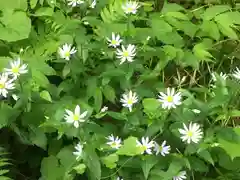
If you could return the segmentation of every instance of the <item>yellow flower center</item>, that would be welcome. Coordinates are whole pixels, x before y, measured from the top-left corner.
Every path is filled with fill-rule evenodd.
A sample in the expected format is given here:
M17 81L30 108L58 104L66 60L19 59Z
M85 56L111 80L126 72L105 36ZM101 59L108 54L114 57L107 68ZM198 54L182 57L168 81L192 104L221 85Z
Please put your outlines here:
M133 100L132 99L128 99L127 102L128 105L132 105L133 104Z
M116 46L117 42L116 40L112 40L111 42L114 46L115 44Z
M65 51L65 56L68 57L70 56L70 52L68 50L66 53Z
M4 83L0 83L0 89L4 89L5 88L5 84Z
M115 148L117 145L116 141L115 143L114 141L111 145L111 147Z
M129 55L128 51L124 51L123 54L124 57L128 57Z
M146 151L148 149L146 145L142 145L141 147L142 151Z
M170 103L173 102L173 97L172 96L168 96L166 99L166 101Z
M78 121L79 120L79 116L78 115L74 115L73 118L74 121Z
M19 67L13 67L12 70L13 73L18 73L19 71Z
M133 8L132 7L128 7L127 10L128 12L132 12L133 10Z
M192 131L188 131L187 134L187 136L192 137L193 136L193 132Z

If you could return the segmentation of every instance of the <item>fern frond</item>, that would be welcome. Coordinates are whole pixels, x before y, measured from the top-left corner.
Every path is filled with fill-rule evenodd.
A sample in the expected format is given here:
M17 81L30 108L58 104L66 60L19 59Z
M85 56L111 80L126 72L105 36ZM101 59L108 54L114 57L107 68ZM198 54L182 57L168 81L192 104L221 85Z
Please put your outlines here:
M11 180L11 178L7 177L7 173L9 173L9 171L8 166L12 164L10 163L8 158L5 156L9 153L6 153L4 149L1 147L0 148L0 179L3 180Z

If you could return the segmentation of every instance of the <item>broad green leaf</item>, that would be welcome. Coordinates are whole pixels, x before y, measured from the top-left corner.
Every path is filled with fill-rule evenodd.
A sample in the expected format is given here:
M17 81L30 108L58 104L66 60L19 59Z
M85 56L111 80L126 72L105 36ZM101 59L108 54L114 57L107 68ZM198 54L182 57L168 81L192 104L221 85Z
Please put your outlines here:
M159 108L161 104L160 103L157 99L151 98L147 98L143 99L143 103L142 101L144 109L148 112L154 112Z
M152 17L151 21L151 25L153 33L157 35L157 33L163 33L172 32L172 26L167 23L163 18L156 17Z
M147 158L142 161L141 165L145 179L148 179L149 174L151 169L152 169L155 164L157 164L158 160L156 157L152 156L148 156Z
M120 155L133 156L138 155L142 153L142 149L136 146L137 145L136 140L137 142L137 138L135 137L131 137L131 136L129 137L125 140L124 141L123 145L121 147L117 152L118 155Z
M213 56L207 51L208 48L203 44L205 43L198 43L200 44L196 44L193 49L194 55L201 60L210 61Z
M116 154L112 154L108 156L102 158L102 160L106 167L111 169L116 168L117 164L116 163L119 159L118 155Z
M65 147L61 149L59 153L57 155L58 160L59 158L61 165L66 169L64 170L69 171L75 162L76 156L73 155L73 147L71 146L67 147Z
M52 102L51 96L49 92L45 90L44 90L40 92L40 97L46 100L47 101Z
M30 139L32 142L34 144L39 147L40 147L45 150L46 150L47 146L47 138L45 134L42 129L38 128L33 131L31 131L30 135Z
M43 87L47 87L49 83L48 79L47 78L42 72L35 70L33 70L32 73L32 77L35 82L39 85Z
M59 166L58 159L54 156L51 156L43 158L42 162L41 163L41 174L43 179L54 180L56 180L63 179L64 175L65 171L64 173L64 169L60 164Z
M112 101L110 102L115 103L115 99L116 97L114 88L110 87L112 86L107 85L105 87L104 85L103 92L103 93L107 100Z
M207 20L211 20L212 19L219 14L227 11L231 9L230 6L226 5L216 5L211 7L210 7L206 9L203 15L203 19Z
M214 21L210 21L207 20L203 21L203 22L201 26L201 29L208 34L208 35L216 40L219 40L220 38L220 33L217 25Z
M30 0L30 6L33 10L35 8L38 2L38 0Z
M191 156L193 157L189 157L188 159L190 163L191 167L192 170L200 172L208 172L208 167L203 161L198 158Z
M53 16L54 11L53 8L47 7L40 7L40 8L36 10L35 15L36 16Z
M127 116L121 113L110 111L108 111L107 114L113 118L119 120L127 120Z
M0 39L10 42L16 41L28 38L29 35L31 30L31 22L29 18L27 16L25 12L19 11L4 11L3 16L4 17L0 17L0 22L1 20L0 27Z
M167 15L165 16L168 16L176 18L182 20L189 20L188 16L180 12L169 12L165 14Z
M100 88L96 88L95 90L94 99L94 103L96 112L99 112L102 106L102 100L103 102L102 97L102 92Z
M181 11L185 10L184 7L183 7L176 3L169 3L165 2L164 5L164 6L161 11L163 14L164 14L168 12L174 12Z
M5 1L0 1L0 10L13 9L20 9L25 11L26 9L27 11L27 1L25 0L6 0L8 1L3 0Z
M240 150L239 152L240 146L240 128L235 128L233 129L237 136L238 136L239 140L238 142L233 142L225 140L227 139L223 139L223 138L218 136L218 142L220 143L220 147L224 149L231 158L232 160L237 157L240 157Z
M92 146L86 146L84 152L85 150L85 154L84 161L88 168L90 177L92 177L92 179L95 179L100 180L101 176L101 165L99 159L99 158L96 153Z
M212 164L213 166L214 164L214 162L211 155L208 150L204 149L206 150L200 150L202 151L198 152L198 156L202 158L206 161Z
M238 38L238 37L235 31L228 25L223 22L218 22L218 26L223 35L224 35L234 40L237 40Z

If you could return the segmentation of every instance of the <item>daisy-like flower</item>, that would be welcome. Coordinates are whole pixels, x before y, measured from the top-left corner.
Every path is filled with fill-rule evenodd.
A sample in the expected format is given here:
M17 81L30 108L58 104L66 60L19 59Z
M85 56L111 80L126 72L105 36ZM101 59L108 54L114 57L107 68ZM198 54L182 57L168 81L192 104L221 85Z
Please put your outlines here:
M221 71L219 75L222 80L226 80L228 76L226 75L228 74L225 74L222 72ZM215 75L215 73L213 73L211 74L212 78L213 81L217 81L217 79Z
M115 149L119 149L121 146L121 140L118 136L114 137L112 133L111 135L106 138L110 141L105 144L108 144L111 148Z
M186 175L186 171L183 171L179 172L175 177L174 175L173 180L182 180L187 178Z
M72 124L77 128L79 127L79 124L86 121L84 118L86 117L87 113L87 111L86 111L81 114L80 111L80 107L78 104L73 112L67 109L65 110L66 112L64 118L67 122L67 123L71 123Z
M122 39L121 39L119 34L114 35L116 34L114 33L112 33L112 39L107 38L108 43L109 41L109 46L116 48L118 46L119 46L122 41Z
M239 68L236 67L236 71L235 69L232 75L237 79L240 79L240 72Z
M76 151L72 153L76 156L76 159L80 159L82 155L83 149L83 145L79 142L75 147Z
M163 142L160 147L159 144L155 142L154 145L154 150L156 153L157 156L159 153L163 156L166 156L164 155L171 153L169 152L171 148L169 148L171 147L166 145L166 141L163 141Z
M144 152L148 154L152 154L152 149L154 146L154 142L149 140L149 137L143 138L145 137L142 137L141 142L137 140L136 143L137 143L137 147L140 147L142 151L142 155Z
M118 59L120 59L120 64L124 63L125 61L132 62L133 62L133 59L136 55L136 49L135 45L133 45L129 44L126 49L122 44L121 49L117 49L116 54Z
M80 0L68 0L68 5L74 7L78 6L79 5L84 3L84 1Z
M192 123L191 121L188 128L184 123L183 125L184 129L179 129L180 134L182 135L181 137L182 141L187 142L189 145L191 142L191 141L195 143L198 143L202 137L203 133L200 128L200 127L201 126L196 123Z
M96 4L96 0L93 0L90 6L90 8L95 8Z
M140 6L138 2L134 1L130 1L132 0L128 1L124 4L122 6L123 11L127 14L136 14L137 12L137 10Z
M73 48L71 44L65 44L61 47L59 47L59 51L58 51L61 58L65 59L66 60L70 60L71 55L75 54L77 51L74 46Z
M21 66L21 61L19 57L16 61L14 61L10 62L10 66L11 66L10 68L6 68L3 70L7 73L6 74L13 76L13 79L17 79L18 76L20 76L20 74L24 74L28 72L27 68L27 64L22 64Z
M0 96L2 96L6 98L8 93L8 90L14 89L14 85L13 81L14 79L9 80L8 78L8 74L4 73L3 72L0 76Z
M175 94L175 92L174 88L167 88L167 94L165 94L162 92L160 92L159 99L158 99L162 104L162 108L166 109L177 108L175 107L181 104L181 93L179 92Z
M138 101L138 97L136 93L131 91L131 90L127 93L123 94L121 100L120 98L120 102L121 102L123 107L127 107L131 113L132 109L133 104L137 103Z

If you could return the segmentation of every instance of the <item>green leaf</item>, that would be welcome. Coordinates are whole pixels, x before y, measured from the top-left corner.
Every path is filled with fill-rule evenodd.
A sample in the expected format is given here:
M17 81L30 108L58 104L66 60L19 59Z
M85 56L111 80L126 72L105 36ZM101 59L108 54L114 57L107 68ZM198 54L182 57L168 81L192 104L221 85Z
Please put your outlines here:
M207 20L211 20L212 19L219 14L229 10L231 9L231 7L227 5L215 5L206 9L203 15L203 19Z
M115 163L118 162L119 158L117 154L113 153L115 154L112 154L108 156L102 158L102 160L106 167L111 169L116 168L117 164Z
M80 164L76 166L75 165L74 170L77 170L75 171L79 174L83 174L84 173L86 169L86 165L84 164Z
M94 99L94 103L96 112L100 111L100 110L102 106L102 100L103 102L102 97L102 92L100 88L96 88L95 90Z
M167 15L165 16L168 16L176 18L182 20L189 20L188 16L180 12L169 12L165 14Z
M39 147L40 147L45 150L47 149L47 138L44 132L39 128L38 128L33 131L31 131L30 135L30 139L32 142L34 144Z
M47 7L39 7L41 8L37 9L34 15L37 16L53 16L54 11L53 8Z
M239 141L237 142L232 142L225 139L222 139L224 138L218 136L218 141L220 145L220 147L224 149L231 158L232 160L237 157L240 157L240 150L239 152L240 146L240 128L235 128L233 129L236 134L237 136L238 134Z
M47 87L49 84L49 82L47 78L42 72L35 70L33 70L32 73L32 77L35 82L39 85L43 87Z
M30 5L31 9L34 9L36 6L38 2L38 0L30 0Z
M220 38L220 34L217 24L213 21L211 21L205 20L201 26L201 29L208 34L208 35L216 40L219 40Z
M145 157L147 158L143 160L145 161L142 161L141 165L145 179L148 179L149 173L150 171L154 166L155 165L157 164L158 160L156 157L152 156L147 156L149 157Z
M200 172L208 172L208 166L201 160L195 157L189 157L188 159L190 163L191 167L192 170Z
M3 15L4 16L0 18L0 39L10 42L16 41L28 38L29 35L31 30L31 22L29 18L27 16L25 12L19 11L4 11Z
M47 101L52 102L51 96L49 92L45 90L44 90L40 92L40 97L46 100Z
M112 86L107 85L105 87L104 85L103 92L103 93L107 100L112 101L110 102L115 103L115 99L116 97L115 93L114 88L110 87Z
M137 145L136 140L137 142L137 138L135 137L131 137L131 136L129 137L125 140L124 141L123 145L121 147L117 152L118 155L120 155L133 156L138 155L142 153L142 149L136 146Z
M90 173L89 172L90 178L91 176L93 180L94 179L100 180L101 178L101 165L99 159L99 158L96 153L94 149L90 146L86 146L85 149L86 154L85 155L84 159L85 163L87 166Z
M238 38L238 37L235 31L229 26L224 23L225 22L220 21L219 23L218 21L218 26L223 35L224 35L234 40L237 40Z
M198 152L198 156L202 158L206 161L212 164L213 166L214 164L214 162L211 155L208 150L204 149L205 150L200 150L202 151Z
M61 149L59 153L57 154L57 158L59 159L61 164L65 169L67 171L71 170L71 168L75 162L76 157L73 154L73 147L69 146L70 147L65 147Z
M194 55L201 60L210 61L212 60L210 58L214 57L206 50L208 49L205 45L204 43L198 43L200 44L196 44L193 49Z
M161 104L160 103L157 99L151 98L147 98L143 99L142 103L145 111L150 112L154 112L159 109L159 108Z
M6 1L0 1L0 10L8 10L12 9L10 10L16 9L20 9L25 11L26 9L27 11L27 1L25 0L8 0Z
M113 118L119 120L127 120L127 116L121 113L109 111L106 113Z
M54 180L56 180L63 179L64 175L65 171L64 173L64 169L60 164L59 166L58 159L54 156L48 156L50 157L43 158L42 162L41 163L41 174L43 179Z

